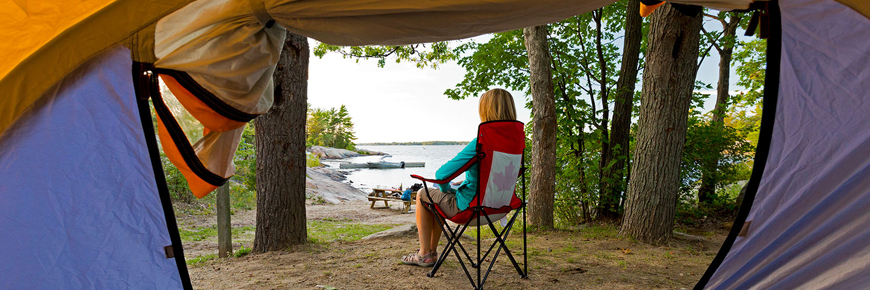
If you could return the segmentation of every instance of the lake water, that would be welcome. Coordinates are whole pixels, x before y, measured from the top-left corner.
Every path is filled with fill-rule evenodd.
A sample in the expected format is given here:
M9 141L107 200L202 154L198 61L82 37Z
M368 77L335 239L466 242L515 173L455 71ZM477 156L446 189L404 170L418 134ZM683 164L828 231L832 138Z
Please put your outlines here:
M342 171L347 173L348 180L353 187L358 188L367 193L374 187L383 188L396 188L401 184L405 188L415 183L421 183L421 181L411 178L410 174L416 174L428 178L435 178L435 171L442 165L451 159L466 146L463 145L358 145L357 148L386 153L392 155L382 160L390 162L425 162L425 167L415 167L392 169L343 169ZM337 169L340 162L350 162L357 163L374 162L379 160L384 156L363 156L337 160L322 160L322 163ZM461 175L456 181L464 179Z

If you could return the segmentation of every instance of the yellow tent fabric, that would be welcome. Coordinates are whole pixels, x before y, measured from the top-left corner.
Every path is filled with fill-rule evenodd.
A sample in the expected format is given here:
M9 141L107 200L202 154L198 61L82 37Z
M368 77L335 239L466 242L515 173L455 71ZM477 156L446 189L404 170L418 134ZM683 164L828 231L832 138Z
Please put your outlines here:
M870 18L870 1L864 0L836 0L840 3L847 6L860 13L866 17Z
M6 24L0 28L0 36L3 40L0 44L0 49L3 53L3 60L0 64L0 79L10 72L15 66L49 41L73 25L92 15L114 1L110 0L60 1L55 2L49 1L24 1L20 0L10 1L0 1L0 23Z
M164 16L187 4L191 0L138 0L42 1L2 0L0 6L0 36L3 40L0 44L0 93L0 136L23 112L29 108L52 86L78 66L93 56L123 41Z

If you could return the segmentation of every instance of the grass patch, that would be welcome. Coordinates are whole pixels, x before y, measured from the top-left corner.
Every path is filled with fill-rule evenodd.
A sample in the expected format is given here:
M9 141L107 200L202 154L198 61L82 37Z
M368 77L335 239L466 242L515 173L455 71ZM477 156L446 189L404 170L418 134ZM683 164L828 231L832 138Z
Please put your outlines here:
M217 258L217 254L209 254L205 255L197 256L196 257L189 259L186 260L187 265L193 267L195 267L203 264L204 263Z
M205 254L207 255L202 255L186 260L187 265L193 267L201 266L207 262L218 259L218 256L215 254ZM243 246L238 250L233 252L232 257L239 258L250 254L251 249Z
M320 220L308 221L307 225L308 231L309 242L318 243L326 243L336 241L356 241L368 235L398 226L395 224L361 224L338 221L329 219L324 220Z
M589 239L595 239L616 238L618 234L618 230L615 226L608 224L590 224L589 226L579 231L584 238Z
M201 241L207 239L211 237L217 236L217 231L216 227L198 227L190 230L184 229L179 229L179 233L181 237L182 241Z
M201 241L212 237L216 237L218 233L217 230L216 225L209 227L198 227L190 229L186 229L180 228L179 231L182 241ZM242 227L238 227L232 228L231 236L237 237L247 232L256 230L254 226L246 226Z
M208 195L200 199L180 200L175 200L173 203L175 209L179 215L207 215L216 214L216 203L217 193L213 192ZM234 215L236 210L253 210L256 206L256 192L248 190L246 186L230 181L230 213Z
M250 248L246 248L243 244L240 249L234 252L233 255L234 257L239 258L247 255L250 254L251 250Z

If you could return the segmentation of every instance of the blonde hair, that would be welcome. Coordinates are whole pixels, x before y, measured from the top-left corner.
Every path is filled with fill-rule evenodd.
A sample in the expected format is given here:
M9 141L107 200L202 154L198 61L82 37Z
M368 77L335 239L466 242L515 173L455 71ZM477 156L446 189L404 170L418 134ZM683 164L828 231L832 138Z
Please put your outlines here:
M492 89L482 94L480 98L479 111L481 122L495 121L500 120L516 120L516 111L514 101L512 95L507 91L503 89Z

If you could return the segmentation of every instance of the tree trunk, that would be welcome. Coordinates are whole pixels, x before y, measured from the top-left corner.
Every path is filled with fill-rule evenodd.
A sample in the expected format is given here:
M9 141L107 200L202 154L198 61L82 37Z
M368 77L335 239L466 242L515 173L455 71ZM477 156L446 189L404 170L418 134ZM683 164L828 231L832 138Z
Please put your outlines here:
M253 248L253 252L263 252L286 249L292 245L305 243L307 239L305 201L306 162L305 157L305 131L307 108L307 85L309 50L307 38L288 32L274 77L275 87L275 101L270 111L255 120L256 155L257 159L257 224Z
M610 134L608 129L609 117L609 107L608 102L609 96L609 92L607 88L607 64L604 58L602 40L601 42L602 30L602 26L603 8L592 12L593 19L596 25L596 51L600 68L599 77L599 88L602 106L602 116L598 128L601 134L599 138L601 146L598 172L599 176L598 184L599 190L599 217L613 218L617 216L618 209L612 205L617 198L612 195L612 180L606 175L613 157L611 143L609 142ZM606 201L601 204L601 200Z
M730 74L730 69L734 47L736 42L736 30L741 19L741 15L734 13L727 13L731 15L730 22L722 21L724 27L721 39L725 40L718 51L720 56L719 69L719 77L717 85L717 98L713 114L713 121L715 126L724 126L724 118L726 114L729 100ZM707 205L711 204L716 195L715 194L716 186L719 180L718 167L719 159L717 158L704 165L703 175L701 181L701 185L698 192L699 203Z
M626 170L625 169L629 155L630 131L634 92L638 71L638 65L642 35L642 19L640 15L640 0L631 0L627 2L625 33L620 74L617 82L612 129L609 143L611 147L607 156L602 156L604 166L612 163L612 166L605 167L603 179L608 181L609 186L602 190L599 202L599 218L617 219L619 215L619 208L622 194L625 190L626 183L624 179Z
M523 28L524 39L528 54L530 69L530 78L533 101L533 122L531 180L529 203L529 225L542 228L553 228L554 224L553 214L555 193L556 133L555 97L550 66L552 62L548 49L547 36L547 25Z
M658 9L652 16L649 34L649 44L643 82L642 96L637 141L623 223L620 233L646 242L655 243L667 240L671 236L679 187L680 162L686 135L688 113L695 79L696 63L698 56L701 21L700 7L686 7L691 16L682 13L668 3Z

